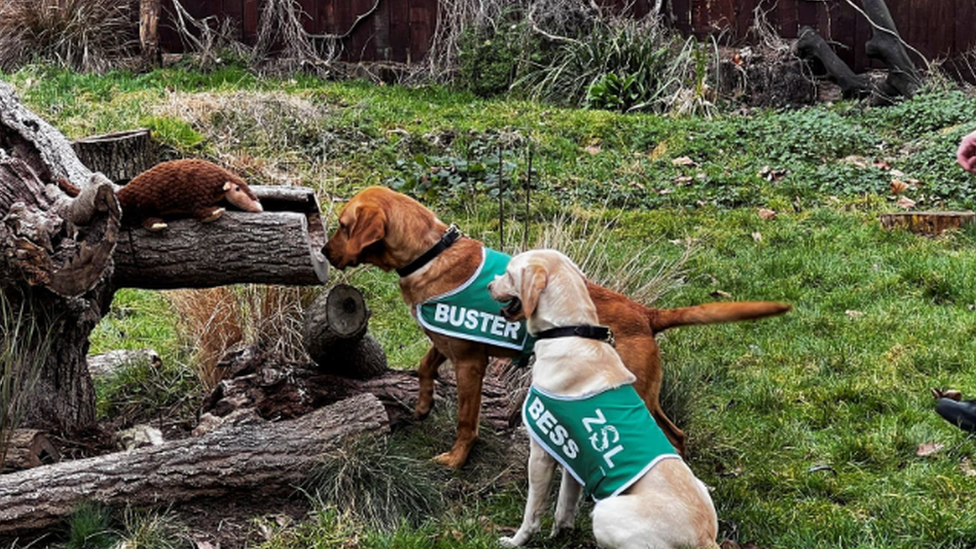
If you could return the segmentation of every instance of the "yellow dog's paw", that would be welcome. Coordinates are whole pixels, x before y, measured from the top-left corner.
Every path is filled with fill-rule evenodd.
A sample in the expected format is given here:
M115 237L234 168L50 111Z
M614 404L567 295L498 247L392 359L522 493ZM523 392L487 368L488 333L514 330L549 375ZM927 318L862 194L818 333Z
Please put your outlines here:
M515 541L514 537L501 537L498 541L501 546L506 547L517 547L520 545Z

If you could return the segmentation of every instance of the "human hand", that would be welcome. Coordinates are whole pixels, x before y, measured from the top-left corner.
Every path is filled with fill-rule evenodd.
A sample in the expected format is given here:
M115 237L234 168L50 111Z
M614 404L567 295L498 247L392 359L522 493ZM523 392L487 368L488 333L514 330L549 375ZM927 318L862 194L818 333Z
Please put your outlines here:
M976 173L976 132L973 132L962 138L957 153L957 162L964 169L969 172Z

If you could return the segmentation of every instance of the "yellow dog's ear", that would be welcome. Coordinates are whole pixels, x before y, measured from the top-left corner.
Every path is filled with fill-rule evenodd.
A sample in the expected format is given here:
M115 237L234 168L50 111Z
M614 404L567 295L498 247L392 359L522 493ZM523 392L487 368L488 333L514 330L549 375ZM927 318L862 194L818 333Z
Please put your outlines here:
M381 209L368 205L361 205L356 211L355 219L348 229L347 254L353 257L358 257L366 247L384 238L386 233L386 224L387 220L385 212Z
M540 294L542 290L546 287L548 280L548 274L545 268L537 264L529 264L523 270L521 280L521 298L523 313L527 319L532 316L537 308Z

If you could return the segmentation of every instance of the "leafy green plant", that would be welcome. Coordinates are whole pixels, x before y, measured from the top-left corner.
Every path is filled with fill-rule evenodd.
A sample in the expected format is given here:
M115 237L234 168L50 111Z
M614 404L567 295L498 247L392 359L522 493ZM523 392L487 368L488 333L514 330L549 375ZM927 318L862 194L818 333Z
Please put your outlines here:
M661 101L673 86L680 83L672 69L684 61L673 58L676 53L673 40L655 20L638 21L622 18L613 18L594 22L592 32L565 41L546 59L528 68L525 74L514 85L528 90L531 96L564 105L590 105L597 108L628 109L661 109Z
M85 503L78 506L68 519L68 538L65 544L66 549L106 549L114 545L116 538L116 534L110 527L111 511L106 507L93 503Z
M625 112L629 110L641 100L642 90L638 89L636 78L632 74L621 77L614 73L608 73L588 88L585 106L589 108L597 108Z
M929 132L946 129L958 124L973 124L976 111L973 107L971 98L960 90L925 90L909 99L888 107L871 109L867 114L867 123L884 129L911 137L918 138Z
M451 155L436 156L418 155L409 160L397 160L399 175L389 178L386 182L396 190L432 201L455 200L477 197L498 198L500 177L505 182L511 182L518 167L517 152L507 148L503 149L499 159L497 145L491 140L476 140L468 145L468 155L465 159ZM512 191L509 185L503 192L510 194Z

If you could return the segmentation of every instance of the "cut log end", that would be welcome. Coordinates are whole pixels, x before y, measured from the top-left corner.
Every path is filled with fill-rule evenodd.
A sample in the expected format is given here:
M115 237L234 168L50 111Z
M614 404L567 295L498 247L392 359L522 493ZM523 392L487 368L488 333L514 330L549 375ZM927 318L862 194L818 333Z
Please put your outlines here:
M325 294L316 299L306 310L303 328L303 340L306 350L313 361L323 369L333 374L363 379L379 374L386 369L386 357L378 343L366 334L370 312L360 291L350 285L336 285Z
M58 462L61 458L60 453L43 432L31 429L17 429L12 433L7 446L7 450L0 467L0 472L8 472L28 469Z
M326 315L328 324L338 336L344 339L357 338L362 336L367 328L370 312L366 306L362 293L353 286L342 284L334 287L328 294L326 304Z

